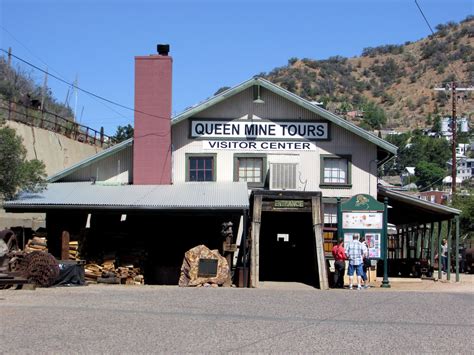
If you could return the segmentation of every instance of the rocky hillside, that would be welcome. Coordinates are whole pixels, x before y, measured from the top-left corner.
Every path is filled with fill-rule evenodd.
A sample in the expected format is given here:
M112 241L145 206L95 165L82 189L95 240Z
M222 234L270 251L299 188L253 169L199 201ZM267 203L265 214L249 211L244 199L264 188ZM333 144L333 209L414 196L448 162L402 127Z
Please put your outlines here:
M276 68L262 75L275 83L311 101L323 102L326 108L346 117L367 128L376 128L362 118L368 107L375 108L384 116L380 128L403 130L418 128L431 127L436 117L451 116L451 100L449 91L434 91L435 87L445 86L453 80L461 87L474 86L474 16L470 16L459 23L452 22L437 26L435 34L414 42L407 42L401 45L386 45L373 48L364 48L360 57L347 58L339 56L331 57L325 60L319 60L291 58L287 66ZM470 117L474 112L474 92L458 93L457 107L458 117L462 115Z

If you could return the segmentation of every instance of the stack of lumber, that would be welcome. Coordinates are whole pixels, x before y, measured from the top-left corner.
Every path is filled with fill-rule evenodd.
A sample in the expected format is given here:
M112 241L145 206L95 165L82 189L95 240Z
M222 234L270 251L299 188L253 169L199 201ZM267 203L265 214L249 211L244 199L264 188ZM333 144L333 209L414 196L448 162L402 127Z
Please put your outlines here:
M69 244L69 260L80 260L78 249L78 241L70 241Z
M86 264L84 268L85 272L85 278L86 282L93 283L97 283L97 279L102 276L102 267L96 264Z
M117 268L116 271L116 276L123 280L125 284L130 285L140 285L144 284L144 278L141 272L140 268L136 268L132 265L128 265L126 266L122 266Z
M96 264L89 264L85 265L85 278L87 282L92 283L126 284L129 285L140 285L144 284L144 277L142 274L141 269L130 265L115 268L114 264L110 259L100 265Z
M24 250L26 253L30 253L35 251L39 251L48 252L47 245L47 241L46 237L40 237L34 236L33 238L28 240L27 244L25 246Z

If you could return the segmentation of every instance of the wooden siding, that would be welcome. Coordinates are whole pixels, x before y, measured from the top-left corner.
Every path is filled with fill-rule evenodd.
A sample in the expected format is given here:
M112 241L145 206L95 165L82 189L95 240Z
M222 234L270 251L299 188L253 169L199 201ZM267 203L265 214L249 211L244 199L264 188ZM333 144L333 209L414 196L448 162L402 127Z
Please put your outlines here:
M301 107L289 101L285 98L275 94L261 87L260 97L264 100L265 104L257 104L253 103L253 87L233 96L228 99L209 108L194 116L195 118L224 119L236 119L241 118L246 119L250 119L255 116L264 119L287 119L296 120L301 119L322 120L320 116Z
M376 174L376 165L377 147L373 144L346 130L330 122L330 141L316 141L317 151L296 152L298 151L267 152L267 170L270 163L298 163L297 177L297 191L322 191L324 197L348 197L360 193L368 193L376 197L377 176L369 174L369 166L372 174ZM257 116L263 119L308 120L323 121L322 117L262 88L261 97L265 102L264 104L253 104L253 90L250 88L200 113L192 118L207 119L244 119ZM320 154L352 155L352 188L336 189L320 188ZM203 153L203 143L198 140L189 138L189 121L185 120L172 127L173 141L173 182L185 182L186 169L185 157L185 153ZM233 181L234 175L234 154L251 152L236 150L211 151L217 153L216 170L216 181ZM254 154L263 154L260 150Z
M133 178L132 175L132 161L133 149L131 145L129 147L103 159L97 161L76 171L64 178L59 180L59 182L67 182L90 181L93 177L97 182L120 183L131 183Z

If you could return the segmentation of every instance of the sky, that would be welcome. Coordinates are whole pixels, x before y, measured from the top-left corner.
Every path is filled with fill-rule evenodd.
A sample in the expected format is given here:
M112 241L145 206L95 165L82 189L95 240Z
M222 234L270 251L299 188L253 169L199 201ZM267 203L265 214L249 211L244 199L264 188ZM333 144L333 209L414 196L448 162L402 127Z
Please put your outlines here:
M134 56L155 54L157 43L170 44L170 54L173 58L173 116L212 96L220 87L237 85L253 76L288 64L288 59L295 57L319 60L338 55L346 57L359 56L364 48L390 44L401 44L428 36L432 32L413 0L141 0L0 0L0 48L4 50L12 49L12 54L71 83L77 78L77 87L132 109L134 105ZM107 135L114 135L117 127L133 123L133 112L78 91L77 96L70 95L69 104L76 113L76 121L96 129L104 128ZM451 21L459 22L474 13L474 0L417 0L431 28ZM65 102L71 87L49 76L48 85L57 101ZM13 65L27 72L40 86L44 82L44 73L13 58Z

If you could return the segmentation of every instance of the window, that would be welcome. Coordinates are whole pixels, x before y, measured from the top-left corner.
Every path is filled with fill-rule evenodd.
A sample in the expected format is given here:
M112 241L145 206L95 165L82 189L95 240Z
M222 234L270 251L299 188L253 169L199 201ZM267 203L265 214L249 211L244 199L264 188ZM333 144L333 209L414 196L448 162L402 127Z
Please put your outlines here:
M264 186L266 171L266 160L265 156L251 155L234 155L234 181L243 181L247 182L249 186L254 187L262 187Z
M326 185L332 187L337 187L350 188L351 182L351 169L350 156L326 156L322 155L321 158L321 184L323 188Z
M212 155L187 155L187 172L186 181L215 181L215 155L211 154Z

